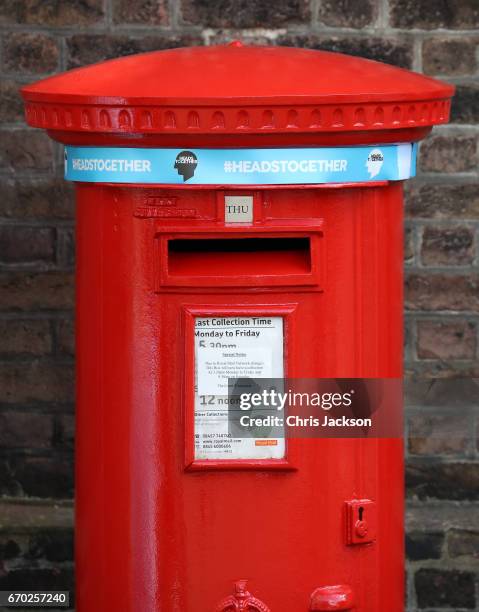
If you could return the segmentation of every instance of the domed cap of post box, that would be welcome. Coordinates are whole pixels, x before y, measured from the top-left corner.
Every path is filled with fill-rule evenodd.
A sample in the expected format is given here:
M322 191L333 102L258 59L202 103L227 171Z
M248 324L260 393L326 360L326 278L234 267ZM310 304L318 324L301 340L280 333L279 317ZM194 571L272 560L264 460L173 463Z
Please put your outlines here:
M45 79L22 89L28 124L58 133L140 134L220 134L311 133L370 132L424 128L447 122L454 88L437 80L396 67L356 57L321 51L280 47L253 47L235 43L225 46L182 48L130 56L74 70Z

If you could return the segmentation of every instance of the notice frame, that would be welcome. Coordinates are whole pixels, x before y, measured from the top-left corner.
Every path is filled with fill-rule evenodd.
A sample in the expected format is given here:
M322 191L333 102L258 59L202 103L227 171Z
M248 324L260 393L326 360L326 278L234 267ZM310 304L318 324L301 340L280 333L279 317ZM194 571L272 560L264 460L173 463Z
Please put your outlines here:
M185 437L185 470L190 471L219 470L295 470L294 451L295 447L294 440L285 439L285 450L283 458L270 458L248 459L231 458L211 459L197 459L195 454L195 323L197 318L216 317L256 317L267 316L283 318L283 332L284 378L294 377L293 365L296 361L295 356L295 313L298 303L288 303L277 305L268 304L212 305L184 305L182 309L182 322L184 346L184 364L183 409Z

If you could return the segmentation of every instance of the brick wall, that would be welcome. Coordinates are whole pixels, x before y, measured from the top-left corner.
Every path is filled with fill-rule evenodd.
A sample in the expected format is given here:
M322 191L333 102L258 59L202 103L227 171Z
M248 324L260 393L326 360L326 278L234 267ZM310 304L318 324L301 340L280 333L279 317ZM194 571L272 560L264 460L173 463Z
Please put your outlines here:
M120 55L184 45L212 44L240 37L245 41L326 49L360 55L439 76L458 85L451 125L438 129L421 147L419 177L408 185L406 236L406 364L408 372L431 376L478 376L479 269L478 264L479 192L477 148L479 109L478 61L479 3L475 0L183 0L1 0L0 5L0 179L0 493L5 497L0 504L0 589L23 586L68 588L72 581L71 523L73 424L73 211L71 187L61 180L61 152L43 133L25 128L18 86L55 72ZM474 410L455 411L449 406L423 406L410 396L408 456L408 593L410 610L479 610L477 571L479 567L479 469ZM452 428L455 435L440 435Z

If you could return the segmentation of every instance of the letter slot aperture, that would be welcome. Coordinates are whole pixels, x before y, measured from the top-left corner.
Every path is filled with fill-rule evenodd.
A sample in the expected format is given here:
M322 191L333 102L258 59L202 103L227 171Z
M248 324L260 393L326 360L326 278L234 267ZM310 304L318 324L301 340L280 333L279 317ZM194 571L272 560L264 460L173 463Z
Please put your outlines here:
M315 285L318 281L318 272L320 268L319 235L306 235L265 236L249 235L226 237L207 236L171 237L166 239L160 251L161 285L184 285L241 286L246 283L265 286L298 285Z
M189 274L194 264L199 268L198 275L237 276L250 274L257 275L292 274L308 274L311 270L311 248L309 238L230 238L226 239L192 239L188 240L180 239L168 240L168 267L171 275L182 275Z

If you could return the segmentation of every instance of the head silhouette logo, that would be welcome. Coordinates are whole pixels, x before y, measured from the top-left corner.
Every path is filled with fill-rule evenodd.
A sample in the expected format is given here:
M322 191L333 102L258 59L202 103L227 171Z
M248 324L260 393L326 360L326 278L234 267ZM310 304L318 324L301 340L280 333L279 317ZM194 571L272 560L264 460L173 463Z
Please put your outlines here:
M367 170L369 174L371 179L378 175L382 167L384 160L383 154L380 149L375 148L369 153L366 164Z
M177 171L179 175L183 176L183 180L184 182L193 177L198 163L197 157L193 152L185 150L180 152L177 156L175 162L174 167Z

